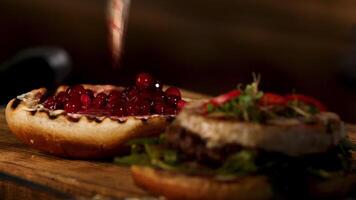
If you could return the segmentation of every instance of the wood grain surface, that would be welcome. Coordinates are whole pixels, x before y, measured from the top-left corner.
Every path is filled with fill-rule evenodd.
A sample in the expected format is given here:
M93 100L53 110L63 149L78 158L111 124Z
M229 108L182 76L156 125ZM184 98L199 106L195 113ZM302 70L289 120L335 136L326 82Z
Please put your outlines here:
M40 193L36 199L40 199L41 195L46 199L50 196L55 199L88 198L88 199L100 197L104 199L108 198L119 199L125 197L134 197L147 195L144 191L138 188L134 185L129 172L127 168L114 165L109 161L94 161L72 160L64 159L44 154L29 148L18 141L9 131L6 124L2 108L0 118L0 173L0 179L5 181L5 183L0 184L2 189L9 188L0 194L0 199L19 199L18 194L26 193L26 189L35 193ZM19 185L19 188L24 188L22 192L11 191L11 184Z
M29 148L20 142L12 135L7 127L3 109L0 109L0 120L0 199L35 199L39 200L44 199L91 199L95 200L118 199L123 199L129 197L150 197L150 195L143 190L135 186L132 179L128 168L122 167L112 164L110 160L94 161L72 160L64 159L41 153L35 150ZM349 125L348 128L351 139L356 142L356 125Z

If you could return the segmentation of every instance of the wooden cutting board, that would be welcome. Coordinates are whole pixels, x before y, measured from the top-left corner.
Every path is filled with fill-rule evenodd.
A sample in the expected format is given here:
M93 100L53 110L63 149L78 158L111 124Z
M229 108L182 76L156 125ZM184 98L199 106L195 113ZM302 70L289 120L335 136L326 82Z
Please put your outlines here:
M35 150L29 148L16 139L8 130L5 119L3 108L0 115L0 188L0 199L68 199L77 198L90 199L94 197L118 198L144 196L148 194L135 186L130 176L129 169L112 164L110 160L106 161L88 161L63 159L41 153Z
M0 199L34 199L39 200L46 199L92 199L96 200L117 199L121 199L129 197L149 197L149 194L135 186L132 179L128 168L119 166L112 164L111 160L94 161L74 160L64 159L39 152L30 148L23 144L13 136L7 126L4 114L4 109L0 107ZM182 90L182 95L188 99L200 99L208 97L204 95Z
M150 195L143 190L135 186L132 179L128 168L119 166L112 164L110 160L96 161L70 160L64 159L41 153L35 150L29 148L17 140L10 132L6 124L4 113L4 109L0 109L0 199L34 199L38 200L47 199L91 199L96 200L117 199L121 199L129 197L149 197ZM356 125L348 125L349 133L353 142L356 142Z

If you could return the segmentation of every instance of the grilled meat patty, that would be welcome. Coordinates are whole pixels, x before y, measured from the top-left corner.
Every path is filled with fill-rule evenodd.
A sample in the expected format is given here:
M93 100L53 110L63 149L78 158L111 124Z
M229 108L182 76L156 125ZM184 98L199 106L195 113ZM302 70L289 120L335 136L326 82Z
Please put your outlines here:
M206 146L208 151L216 149L229 149L229 146L242 146L245 148L260 149L269 152L277 152L291 156L296 156L319 153L325 152L338 144L341 139L345 137L344 125L336 113L323 112L315 115L312 123L307 123L297 118L280 118L268 120L264 123L244 122L231 119L223 119L206 116L203 111L205 102L201 101L190 104L177 116L176 125L182 128L187 132L197 136L190 139L186 139L187 143L194 138L200 138ZM199 145L195 151L200 152ZM170 132L177 128L173 126Z
M291 163L296 169L302 165L327 168L331 170L337 170L343 167L338 156L338 148L331 148L327 151L320 153L316 153L300 156L291 157L282 153L276 152L270 152L257 148L247 148L237 144L231 144L220 147L208 148L207 146L207 142L194 133L180 126L177 122L173 122L167 129L165 136L166 145L177 150L182 153L179 155L184 155L187 161L192 160L200 162L198 163L206 164L212 167L221 165L232 155L242 150L246 150L253 151L257 157L256 162L262 164L270 162L287 163Z
M180 151L185 155L190 158L196 159L201 162L218 163L222 162L230 155L242 149L241 145L232 144L217 148L207 148L206 142L197 135L179 125L177 122L173 122L173 124L167 129L165 137L167 144L172 147Z

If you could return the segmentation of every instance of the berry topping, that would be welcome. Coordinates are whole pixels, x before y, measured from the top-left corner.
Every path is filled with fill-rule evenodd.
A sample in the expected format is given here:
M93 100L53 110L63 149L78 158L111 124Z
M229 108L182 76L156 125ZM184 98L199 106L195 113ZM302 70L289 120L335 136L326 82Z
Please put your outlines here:
M55 100L58 106L58 107L63 109L64 105L68 102L68 98L69 99L67 94L65 93L67 92L62 92L64 91L60 92L55 96Z
M144 102L140 102L139 106L140 110L140 114L143 115L149 115L151 111L151 104L147 101L142 101Z
M164 114L165 108L166 106L162 103L158 103L154 105L154 111L159 114Z
M105 93L101 92L102 93L97 94L94 99L93 102L93 106L96 108L102 108L106 105L107 101L107 95Z
M131 116L135 116L140 114L140 108L138 104L132 103L128 103L127 106L126 111L127 109L127 114Z
M164 101L166 98L166 96L164 92L162 91L157 91L153 93L153 98L152 96L153 100L153 101L158 102Z
M167 96L176 96L181 97L181 94L179 89L175 87L169 87L165 92Z
M43 104L44 107L48 109L54 109L52 110L56 109L56 103L54 97L49 97Z
M180 97L178 96L170 95L168 96L167 97L167 103L171 106L177 106L177 104L180 99Z
M85 93L85 90L83 86L81 85L76 85L72 87L70 87L66 90L68 91L66 91L69 96L80 95Z
M151 88L155 82L154 81L153 77L150 74L146 73L141 73L137 76L136 81L136 86L143 89Z
M183 109L183 108L187 103L187 102L181 99L182 100L180 100L177 102L177 106L179 110Z
M113 111L114 111L112 114L112 115L120 117L122 117L126 115L126 107L122 104L118 104Z
M175 115L177 114L177 110L175 108L171 107L166 107L164 111L166 114Z
M94 97L94 92L92 90L86 89L85 92L86 96L87 94L92 100Z
M121 92L117 90L112 90L114 91L111 91L108 97L108 102L111 103L118 101L120 98L122 93Z
M81 107L81 102L79 98L71 98L65 106L64 109L67 113L74 113L79 111Z
M144 73L142 73L137 76L135 85L127 87L121 90L108 90L98 93L97 91L86 88L82 85L76 85L68 88L65 92L62 91L55 95L48 98L43 101L43 106L50 110L63 109L68 113L77 113L90 115L123 117L128 116L142 116L155 114L172 115L176 115L186 103L181 98L181 94L178 88L173 87L169 87L166 91L162 91L163 84L160 81L155 79L151 75Z
M80 97L81 102L84 107L88 107L91 103L92 100L90 96L86 94L82 94Z

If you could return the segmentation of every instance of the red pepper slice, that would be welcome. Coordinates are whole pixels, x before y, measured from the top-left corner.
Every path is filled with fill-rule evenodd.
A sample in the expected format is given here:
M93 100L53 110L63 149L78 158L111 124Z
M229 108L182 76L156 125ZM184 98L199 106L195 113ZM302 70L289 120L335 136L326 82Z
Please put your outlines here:
M295 100L300 101L307 104L314 106L321 112L325 111L327 110L326 106L317 99L306 95L298 94L291 94L286 96L287 101L293 101Z
M210 100L210 103L214 105L214 106L218 106L223 104L237 97L241 94L241 91L239 90L233 90L229 92L218 96Z
M285 97L284 96L273 93L264 93L260 100L260 105L266 106L273 105L286 105L287 103L287 101Z

